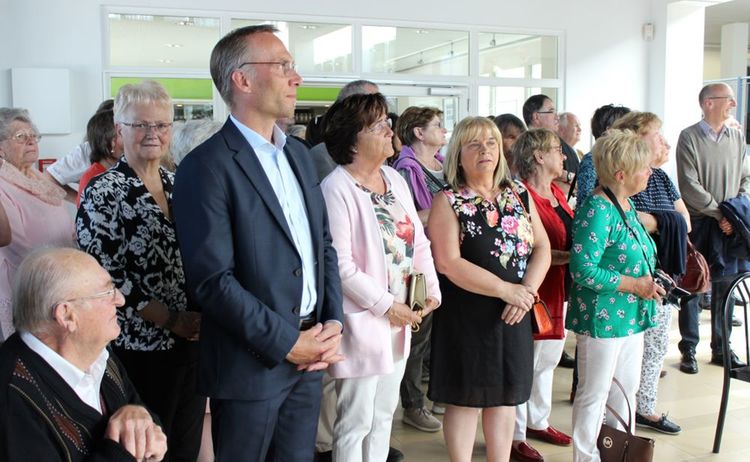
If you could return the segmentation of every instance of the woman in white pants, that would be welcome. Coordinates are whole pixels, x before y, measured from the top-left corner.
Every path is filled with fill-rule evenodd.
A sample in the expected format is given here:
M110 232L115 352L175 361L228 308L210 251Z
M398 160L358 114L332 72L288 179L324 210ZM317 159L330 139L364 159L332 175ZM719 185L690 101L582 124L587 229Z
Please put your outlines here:
M333 431L333 460L344 462L384 462L388 456L392 417L398 402L400 384L409 352L412 325L439 305L440 293L430 248L405 180L393 169L382 164L393 154L392 135L386 101L380 93L364 95L354 95L334 104L328 111L324 139L330 155L339 166L320 185L326 201L333 244L337 252L344 297L344 331L340 351L345 359L329 369L330 375L336 379L336 419ZM423 312L414 312L406 305L409 279L413 272L424 272L428 290L427 304Z
M517 407L515 429L511 453L514 459L524 462L543 462L543 456L525 441L528 436L556 445L567 446L571 444L571 437L548 424L551 411L553 374L564 349L564 305L569 287L568 268L571 240L572 211L567 203L565 193L552 181L562 175L564 158L559 137L552 131L545 129L532 129L520 135L513 147L512 156L516 170L533 199L539 216L550 240L551 250L551 266L539 290L539 297L546 303L553 321L553 333L545 335L535 334L534 338L532 390L529 400Z
M611 130L599 138L593 148L593 158L600 184L576 211L573 227L573 240L570 258L570 269L573 281L565 326L576 333L578 348L579 383L573 409L574 462L600 461L596 442L607 404L627 419L625 398L616 387L612 387L612 379L617 378L624 388L632 409L639 384L643 347L643 332L655 324L656 304L665 291L654 282L652 275L656 265L655 244L640 222L629 197L645 189L651 173L649 148L638 135L630 131ZM607 418L607 425L617 426L615 418Z

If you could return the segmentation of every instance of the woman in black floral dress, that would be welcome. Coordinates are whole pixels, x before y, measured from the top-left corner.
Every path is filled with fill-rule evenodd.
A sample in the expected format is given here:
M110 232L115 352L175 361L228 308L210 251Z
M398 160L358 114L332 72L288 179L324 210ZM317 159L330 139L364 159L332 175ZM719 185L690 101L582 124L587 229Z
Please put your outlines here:
M161 84L147 81L136 85L127 85L121 88L115 101L114 114L117 129L123 140L125 155L111 169L93 179L84 191L76 219L77 239L81 249L94 256L109 273L125 298L125 305L117 312L122 331L113 346L145 404L159 416L169 443L166 461L193 461L197 458L206 400L195 392L196 379L197 341L201 314L188 311L183 268L171 215L171 198L174 175L159 166L161 159L168 153L173 115L171 100Z
M460 122L454 130L444 165L448 187L434 198L428 229L442 231L431 233L433 254L441 280L444 308L434 313L429 398L447 404L444 425L445 438L451 460L470 460L473 447L479 411L483 410L483 424L488 460L508 460L512 440L516 406L529 400L532 376L532 331L529 311L550 263L550 245L532 200L521 183L510 180L506 163L501 155L501 135L492 121L481 117L470 117Z

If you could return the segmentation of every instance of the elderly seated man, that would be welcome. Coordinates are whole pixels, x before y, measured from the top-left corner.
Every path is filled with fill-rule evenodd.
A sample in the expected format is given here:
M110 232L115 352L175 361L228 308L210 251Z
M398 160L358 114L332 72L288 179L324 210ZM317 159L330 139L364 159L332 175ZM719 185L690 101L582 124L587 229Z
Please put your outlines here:
M0 348L0 461L160 461L167 450L166 437L139 399L120 362L107 350L107 344L120 334L115 310L124 303L123 295L114 286L110 276L93 257L75 249L43 249L30 254L20 265L13 290L15 332Z

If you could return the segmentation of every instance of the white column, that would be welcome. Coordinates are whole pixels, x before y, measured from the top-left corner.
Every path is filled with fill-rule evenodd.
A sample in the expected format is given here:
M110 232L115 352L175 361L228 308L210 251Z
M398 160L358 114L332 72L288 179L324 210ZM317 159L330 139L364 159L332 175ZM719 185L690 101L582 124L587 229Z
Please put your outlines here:
M721 39L721 74L722 78L729 78L743 76L747 75L747 68L748 62L747 58L748 50L748 23L732 23L722 26Z

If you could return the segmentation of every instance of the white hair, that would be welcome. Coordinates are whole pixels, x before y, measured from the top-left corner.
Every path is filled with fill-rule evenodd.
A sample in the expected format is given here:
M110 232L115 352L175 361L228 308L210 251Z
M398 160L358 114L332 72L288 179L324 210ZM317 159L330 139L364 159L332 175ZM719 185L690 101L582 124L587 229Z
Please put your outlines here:
M187 154L214 134L222 127L222 123L211 119L193 119L185 122L181 121L174 124L170 152L176 166L184 159Z

